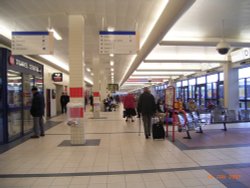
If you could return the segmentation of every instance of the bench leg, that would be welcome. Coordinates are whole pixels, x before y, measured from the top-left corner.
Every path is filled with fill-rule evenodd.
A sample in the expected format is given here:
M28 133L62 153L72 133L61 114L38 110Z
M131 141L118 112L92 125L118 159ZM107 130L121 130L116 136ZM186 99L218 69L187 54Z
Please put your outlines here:
M196 131L196 133L203 133L202 127L200 125L199 127L199 131Z
M186 139L191 139L191 137L189 131L190 130L186 130L187 136L182 138Z
M225 131L227 131L226 122L223 122L224 130Z

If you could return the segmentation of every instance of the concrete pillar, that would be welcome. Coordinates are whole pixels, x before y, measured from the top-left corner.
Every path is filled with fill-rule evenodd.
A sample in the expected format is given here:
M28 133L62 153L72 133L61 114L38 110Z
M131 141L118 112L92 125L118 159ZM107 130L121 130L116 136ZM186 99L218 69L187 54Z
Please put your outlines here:
M94 76L93 83L94 81L93 90L94 103L93 116L95 118L100 118L101 101L100 96L101 85L100 81L101 77L100 72L100 65L101 67L100 63L99 58L94 58L93 61L93 70Z
M224 76L224 107L229 109L236 110L238 111L239 105L239 93L238 74L238 69L233 69L231 66L231 62L225 62L224 66L223 64Z
M68 120L71 120L71 144L76 145L85 143L84 132L84 126L83 122L84 114L84 69L85 64L83 54L84 50L84 20L83 16L79 15L69 15L69 48L68 46L69 53L69 77L70 81L69 83L70 89L69 87L70 95L70 102L68 106Z

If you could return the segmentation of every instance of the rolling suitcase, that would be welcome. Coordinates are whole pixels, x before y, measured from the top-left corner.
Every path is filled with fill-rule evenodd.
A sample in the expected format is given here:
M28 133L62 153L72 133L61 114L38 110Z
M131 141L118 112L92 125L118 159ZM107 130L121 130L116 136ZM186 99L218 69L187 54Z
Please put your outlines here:
M163 125L164 124L160 121L161 122L153 123L152 128L153 135L153 139L165 139L165 133Z

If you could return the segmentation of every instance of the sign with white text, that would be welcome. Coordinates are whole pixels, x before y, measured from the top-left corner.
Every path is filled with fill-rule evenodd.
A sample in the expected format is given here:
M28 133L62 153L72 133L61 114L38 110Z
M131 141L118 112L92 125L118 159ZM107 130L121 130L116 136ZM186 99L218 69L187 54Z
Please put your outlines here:
M99 34L99 53L102 54L136 54L139 48L139 38L135 31L115 31L109 32L111 31L100 31Z
M12 50L12 55L36 55L49 54L49 55L53 54L54 50L54 41L53 34L52 32L42 31L23 31L21 32L12 32L12 40L11 44Z

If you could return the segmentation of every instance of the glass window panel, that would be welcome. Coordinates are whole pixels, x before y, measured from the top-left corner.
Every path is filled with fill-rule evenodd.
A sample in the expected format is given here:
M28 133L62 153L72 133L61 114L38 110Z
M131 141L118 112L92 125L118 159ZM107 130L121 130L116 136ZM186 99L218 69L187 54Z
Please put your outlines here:
M246 67L248 68L242 68L238 70L239 76L239 78L245 78L250 77L249 70L250 72L250 67Z
M189 81L189 85L195 85L196 83L195 77L194 79L190 79Z
M181 87L181 82L177 82L176 85L176 87Z
M205 76L197 78L197 84L204 84L205 82Z
M246 96L247 100L250 100L250 79L247 79L246 92Z
M212 84L207 84L207 98L210 99L212 98Z
M239 103L239 108L241 109L245 109L245 102L241 101Z
M217 82L218 80L218 74L214 74L212 75L208 75L207 78L207 83Z
M216 100L217 96L217 83L212 83L213 87L213 92L212 90L213 94L212 92L213 99L214 97Z
M247 101L247 109L250 109L250 101Z
M224 73L223 72L219 74L219 79L220 81L224 81Z
M188 85L188 81L186 80L182 82L183 87L184 86L187 86Z
M240 79L239 82L239 98L241 99L245 99L245 79Z

